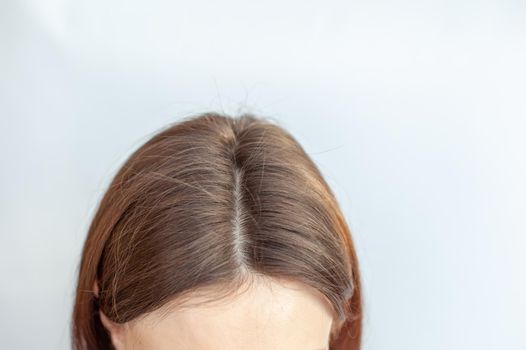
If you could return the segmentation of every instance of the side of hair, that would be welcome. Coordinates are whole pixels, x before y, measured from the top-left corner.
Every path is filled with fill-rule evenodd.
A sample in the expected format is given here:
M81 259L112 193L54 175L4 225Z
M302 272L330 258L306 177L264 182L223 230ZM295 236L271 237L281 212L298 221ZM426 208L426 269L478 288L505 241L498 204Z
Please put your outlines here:
M250 114L233 117L211 112L189 117L168 126L150 139L130 156L116 174L100 202L90 225L80 260L72 320L72 345L75 350L99 350L114 349L109 336L98 316L100 309L113 321L123 323L170 304L175 300L182 301L194 291L220 286L224 292L219 298L227 296L252 275L294 279L318 290L326 297L341 322L331 338L330 350L356 350L360 348L362 329L362 296L358 261L349 230L335 197L316 165L293 136L273 122ZM95 281L99 286L98 298L92 291Z

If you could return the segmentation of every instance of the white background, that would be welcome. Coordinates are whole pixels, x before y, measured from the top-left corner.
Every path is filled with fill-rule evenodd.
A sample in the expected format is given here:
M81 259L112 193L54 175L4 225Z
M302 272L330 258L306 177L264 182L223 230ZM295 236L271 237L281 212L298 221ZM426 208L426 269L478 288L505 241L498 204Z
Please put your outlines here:
M0 280L0 349L69 349L69 322L80 250L94 209L112 175L127 155L159 128L183 116L213 110L234 114L244 110L275 118L297 137L321 168L336 193L351 228L361 260L365 292L364 350L526 349L526 226L525 222L526 4L521 0L379 1L132 1L2 0L0 4Z

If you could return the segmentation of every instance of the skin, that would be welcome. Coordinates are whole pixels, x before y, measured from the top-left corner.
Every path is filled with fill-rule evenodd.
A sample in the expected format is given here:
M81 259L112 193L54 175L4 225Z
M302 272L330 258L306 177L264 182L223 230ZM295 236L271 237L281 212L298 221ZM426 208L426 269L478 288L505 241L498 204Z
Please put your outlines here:
M322 294L306 285L289 280L279 280L268 278L258 278L256 282L227 300L211 304L195 304L163 313L163 317L156 311L138 319L122 324L113 323L101 310L100 315L102 322L111 335L112 341L117 350L220 350L244 349L265 350L328 350L331 333L334 329L334 315L328 301Z

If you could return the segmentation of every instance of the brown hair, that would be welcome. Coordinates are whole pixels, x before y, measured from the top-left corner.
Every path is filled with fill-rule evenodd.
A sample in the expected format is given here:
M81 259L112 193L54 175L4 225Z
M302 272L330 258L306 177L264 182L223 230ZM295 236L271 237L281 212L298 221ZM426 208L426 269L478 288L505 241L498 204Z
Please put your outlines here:
M315 288L328 300L339 320L337 332L331 335L330 350L359 350L362 330L362 303L360 277L357 258L348 227L334 195L315 164L294 137L272 120L247 113L237 117L210 112L184 118L163 128L130 156L116 174L100 202L90 225L79 265L76 295L72 317L72 345L75 350L114 349L110 336L101 323L97 310L102 310L112 321L123 323L165 306L175 298L181 298L194 290L220 286L228 293L234 291L250 274L293 279ZM98 296L94 294L93 288L95 281L100 289Z

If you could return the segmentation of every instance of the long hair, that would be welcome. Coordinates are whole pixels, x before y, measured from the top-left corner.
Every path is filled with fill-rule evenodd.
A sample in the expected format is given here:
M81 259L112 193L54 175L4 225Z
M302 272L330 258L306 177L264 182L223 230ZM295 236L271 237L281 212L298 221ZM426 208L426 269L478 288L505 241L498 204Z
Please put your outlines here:
M90 225L81 255L72 320L72 345L75 350L101 350L114 349L109 334L102 324L98 314L100 309L114 322L123 323L161 308L174 300L182 300L193 291L219 286L223 297L233 292L251 275L293 279L315 288L329 301L339 325L337 332L331 333L330 350L359 350L362 331L362 296L358 261L349 229L334 195L316 165L292 135L274 121L248 113L235 117L212 112L187 117L163 128L130 155L115 175L99 204ZM100 289L97 296L92 290L96 281Z

